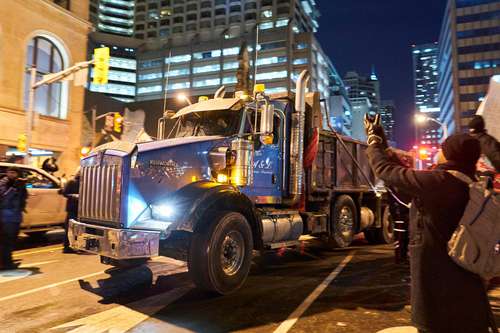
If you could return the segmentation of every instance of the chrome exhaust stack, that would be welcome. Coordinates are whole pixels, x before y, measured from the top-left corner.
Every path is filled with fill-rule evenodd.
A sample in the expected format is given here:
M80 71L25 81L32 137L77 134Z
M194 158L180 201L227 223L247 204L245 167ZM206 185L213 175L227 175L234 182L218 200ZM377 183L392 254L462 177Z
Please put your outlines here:
M304 170L303 166L304 144L305 119L306 105L306 91L310 76L308 71L304 69L299 76L296 85L295 107L295 111L292 115L291 144L290 155L291 164L290 167L290 197L286 202L289 206L294 206L298 204L303 193L303 186Z

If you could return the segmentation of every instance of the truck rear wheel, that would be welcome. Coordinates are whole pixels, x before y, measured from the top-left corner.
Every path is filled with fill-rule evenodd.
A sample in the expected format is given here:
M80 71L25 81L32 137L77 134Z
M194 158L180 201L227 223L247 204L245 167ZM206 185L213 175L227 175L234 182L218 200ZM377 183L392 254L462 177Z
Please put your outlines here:
M253 244L252 233L250 226L246 218L242 214L235 212L222 211L206 217L208 221L212 221L210 224L193 234L191 241L188 259L188 266L189 272L194 282L199 288L217 293L223 295L233 292L240 288L247 278L251 264Z
M332 209L331 219L332 229L332 233L328 239L330 246L334 247L343 248L347 247L352 243L354 236L357 223L357 208L352 198L347 195L341 195L336 199Z
M390 210L389 206L385 206L385 207L382 219L382 227L378 228L372 228L364 231L365 238L369 243L374 244L391 244L394 240L394 222Z

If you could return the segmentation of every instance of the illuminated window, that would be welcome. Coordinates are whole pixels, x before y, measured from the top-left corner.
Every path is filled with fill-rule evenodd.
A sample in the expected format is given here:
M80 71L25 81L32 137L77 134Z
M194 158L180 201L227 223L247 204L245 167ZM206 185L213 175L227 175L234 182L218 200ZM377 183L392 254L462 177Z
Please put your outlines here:
M156 72L152 73L140 74L138 76L138 80L140 81L144 81L157 79L162 77L162 76L161 72Z
M135 87L133 86L120 84L110 83L103 85L96 85L92 83L91 83L89 87L90 91L105 93L120 95L135 96Z
M185 55L181 55L173 56L170 58L165 58L165 62L166 64L171 63L175 63L186 62L191 60L191 55L187 54Z
M271 18L272 16L272 11L270 10L265 10L261 12L261 17L266 18Z
M173 83L168 85L168 89L170 90L174 90L190 88L190 82L176 82L178 83Z
M259 66L263 65L267 65L283 63L287 61L287 58L284 56L275 56L273 57L261 58L257 60L257 65Z
M237 69L239 65L240 64L236 61L234 62L228 62L224 63L223 68L224 70Z
M287 77L288 73L285 69L284 71L278 71L263 73L258 73L257 76L257 80L269 80L283 78Z
M240 47L233 47L231 48L227 48L223 50L223 55L225 56L234 55L238 55L240 50Z
M110 66L110 67L128 69L134 69L134 71L137 67L137 63L136 60L123 58L113 57L111 57L109 62Z
M277 21L276 22L276 27L280 27L287 26L289 21L288 19L281 19Z
M211 64L213 65L209 65L194 67L193 69L193 73L204 73L218 71L220 70L220 65L218 64Z
M260 29L263 30L269 29L273 28L273 22L263 22L265 23L261 23L259 26Z
M156 92L161 92L162 88L162 86L160 85L152 85L154 86L150 86L140 87L138 89L138 94L144 94Z
M168 74L169 77L174 77L178 76L189 75L189 68L182 68L180 69L169 70L171 71ZM167 74L167 72L165 72L165 77Z
M224 77L222 83L225 84L229 84L236 83L237 81L237 80L236 76L230 76L228 77Z
M116 81L134 83L136 82L136 77L135 73L121 71L113 70L109 70L108 73L108 79L112 81ZM91 77L95 76L94 75L94 70L92 67L91 73Z
M212 86L219 85L220 83L220 79L218 78L211 78L213 79L208 79L198 80L193 82L193 87L199 87Z

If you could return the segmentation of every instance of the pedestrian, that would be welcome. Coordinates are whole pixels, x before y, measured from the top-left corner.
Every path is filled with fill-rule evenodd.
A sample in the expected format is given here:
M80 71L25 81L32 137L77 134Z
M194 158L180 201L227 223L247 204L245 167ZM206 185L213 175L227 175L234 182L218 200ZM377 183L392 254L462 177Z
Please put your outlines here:
M479 140L481 148L481 153L487 157L489 161L496 170L496 173L500 173L500 143L492 136L488 134L485 126L485 122L483 117L479 115L475 115L472 119L469 124L469 131L472 136Z
M18 267L12 260L12 251L13 251L18 237L20 226L22 222L22 214L25 209L27 197L27 192L24 180L20 178L20 173L18 169L13 167L9 167L6 172L6 176L0 179L0 220L3 237L2 241L3 245L2 252L2 264L1 269L13 269Z
M410 254L412 322L420 332L486 333L493 324L491 320L491 311L486 292L480 277L456 265L447 254L447 243L459 223L469 199L468 186L447 171L452 170L459 171L475 179L476 165L480 155L480 143L468 134L458 134L448 137L442 145L442 153L446 159L433 170L418 171L392 162L386 151L387 143L384 131L380 123L380 116L376 115L375 120L365 118L365 125L367 132L369 146L367 150L369 161L376 175L389 186L394 186L412 197L410 216Z
M77 168L76 172L73 178L67 182L62 191L62 194L67 198L67 202L66 207L67 215L64 226L65 232L63 253L71 253L75 252L71 248L69 243L68 234L69 223L70 219L77 219L78 215L78 201L79 197L80 175L80 168Z

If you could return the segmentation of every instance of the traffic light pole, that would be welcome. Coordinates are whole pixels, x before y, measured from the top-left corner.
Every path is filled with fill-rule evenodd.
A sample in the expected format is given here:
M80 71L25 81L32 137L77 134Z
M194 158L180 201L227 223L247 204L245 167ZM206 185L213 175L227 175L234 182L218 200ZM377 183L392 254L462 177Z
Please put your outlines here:
M36 89L43 85L48 84L56 83L65 79L75 73L86 68L96 60L89 60L91 61L80 62L62 71L56 73L44 75L43 79L37 82L36 77L37 71L35 66L32 66L30 70L30 80L29 95L28 108L26 116L26 153L24 161L25 164L30 164L31 160L30 148L32 143L32 136L34 112L35 94Z
M35 96L36 72L36 67L32 66L30 69L30 82L29 95L28 108L26 116L26 154L24 160L24 164L30 164L30 159L31 157L30 152L30 148L32 140L33 119L34 101Z

